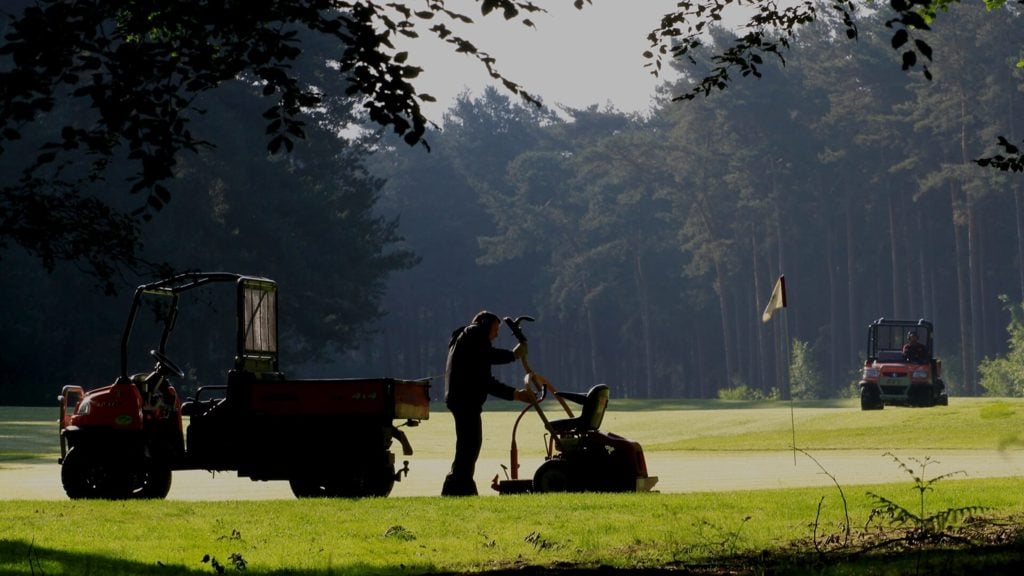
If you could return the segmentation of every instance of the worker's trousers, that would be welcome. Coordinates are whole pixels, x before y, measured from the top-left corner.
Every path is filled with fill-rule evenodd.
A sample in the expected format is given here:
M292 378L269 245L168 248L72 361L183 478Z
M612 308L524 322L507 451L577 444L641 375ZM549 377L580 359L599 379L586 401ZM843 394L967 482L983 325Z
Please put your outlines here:
M477 488L474 480L475 466L480 453L482 442L482 420L480 411L472 411L460 410L453 412L456 434L456 443L455 456L449 473L445 479L442 495L458 496L477 495Z

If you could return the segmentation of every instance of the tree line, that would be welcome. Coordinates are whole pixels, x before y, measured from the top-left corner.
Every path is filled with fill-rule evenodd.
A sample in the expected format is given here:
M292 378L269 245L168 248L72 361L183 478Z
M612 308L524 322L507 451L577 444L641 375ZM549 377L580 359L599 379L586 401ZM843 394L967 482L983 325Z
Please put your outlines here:
M1005 354L1008 316L999 296L1024 299L1021 259L1024 249L1020 175L983 169L973 160L989 152L993 133L1019 134L1022 78L1015 47L1005 45L1020 25L1020 10L1008 10L996 20L971 7L952 6L950 15L959 25L927 36L938 57L930 65L932 80L902 74L885 34L862 34L852 51L840 34L842 22L817 21L797 36L786 66L764 64L758 81L734 81L726 92L681 104L670 100L701 76L684 70L648 117L595 108L566 111L568 119L518 106L497 92L460 100L449 111L429 158L397 147L378 157L381 173L390 175L382 205L402 219L402 233L423 261L391 282L382 337L368 354L383 367L409 374L439 374L449 329L467 321L478 308L490 308L502 315L532 314L531 364L568 390L606 381L619 395L637 397L715 397L721 390L742 387L766 396L787 394L787 351L801 350L820 376L812 395L850 395L862 364L868 323L880 317L933 320L947 383L956 394L983 394L977 366L985 359ZM759 317L780 273L788 278L789 308L765 325ZM711 53L733 41L727 32L718 31ZM783 345L787 336L803 346Z
M928 36L937 54L930 81L901 72L887 36L862 34L853 49L841 38L842 22L820 19L797 36L785 67L763 63L758 81L735 81L728 91L682 103L671 101L705 72L683 68L649 115L627 115L613 109L555 110L520 104L495 91L461 98L447 112L442 131L432 136L430 154L378 133L360 141L338 139L342 127L360 120L344 97L328 105L290 155L253 153L243 144L263 137L257 86L241 81L203 103L207 111L194 133L228 135L216 150L180 160L169 186L174 198L145 229L146 256L187 269L223 269L269 276L282 282L283 369L295 375L435 377L438 400L449 333L483 307L509 317L529 313L531 363L561 389L583 389L603 381L625 397L710 397L741 386L764 395L787 394L785 339L821 374L814 395L846 395L856 377L867 324L879 316L931 319L937 325L936 345L954 394L983 394L977 368L983 359L1005 353L1008 316L998 297L1024 301L1020 176L981 168L973 160L990 153L994 134L1019 134L1020 73L1006 41L1020 26L1020 12L1010 6L999 19L953 6L958 25ZM63 382L94 386L113 378L125 300L100 296L87 278L62 265L50 274L24 253L5 255L0 403L48 403ZM168 349L175 360L190 367L186 388L216 382L228 364L211 333L198 338L179 335ZM779 274L787 277L790 307L770 323L759 316ZM706 51L729 45L735 38L720 29ZM76 112L70 104L49 118L55 126ZM508 382L519 376L511 365L498 372ZM93 193L118 205L100 186Z
M121 269L109 279L89 274L85 263L51 262L52 272L35 254L11 246L4 254L4 272L0 277L0 320L5 328L0 339L0 404L50 404L63 385L74 384L89 388L111 383L119 371L119 343L133 288L176 271L227 271L272 278L281 282L279 333L286 348L284 365L313 362L363 341L384 312L380 304L389 273L415 264L416 256L399 245L398 223L375 211L383 181L370 172L373 139L339 135L360 122L354 99L337 96L324 101L289 154L264 152L253 154L253 144L264 137L259 86L241 77L195 102L206 112L193 128L198 138L218 141L216 148L179 158L174 178L166 184L174 198L161 207L161 214L143 226L142 260L159 264L156 269ZM224 294L200 291L188 294L166 352L189 372L181 386L186 395L202 385L223 384L234 355L234 302ZM133 204L114 183L131 176L133 165L122 158L110 162L108 179L77 187L76 196L93 199L117 209ZM129 364L131 372L152 368L148 352L159 340L133 333ZM302 63L335 94L344 94L341 78L326 73L327 57L303 59ZM65 101L30 130L44 132L78 113L75 101ZM306 51L323 55L325 44L307 38ZM0 161L18 162L18 156L7 153ZM103 234L86 228L81 234Z

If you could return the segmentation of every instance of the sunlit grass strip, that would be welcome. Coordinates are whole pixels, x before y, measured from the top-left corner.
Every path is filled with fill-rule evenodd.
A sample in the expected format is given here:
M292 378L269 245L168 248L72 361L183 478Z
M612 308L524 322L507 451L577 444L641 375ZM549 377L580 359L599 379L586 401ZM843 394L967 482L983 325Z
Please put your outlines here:
M5 501L0 520L0 574L31 575L214 573L205 555L233 571L232 558L243 560L248 574L395 574L404 572L473 571L522 565L554 566L563 563L625 567L657 566L675 562L696 562L733 553L777 549L792 541L811 538L814 523L820 532L839 533L844 520L843 501L835 488L688 494L562 494L474 498L433 497L365 500L294 500L243 502L121 502ZM970 505L985 506L1000 516L1023 515L1022 479L942 480L926 498L929 509ZM845 489L853 530L861 529L871 514L868 490L914 506L916 496L909 482Z
M797 447L807 450L861 449L875 451L898 450L982 449L1019 448L1024 446L1024 399L952 398L948 407L920 408L888 407L881 411L862 411L854 399L796 403L792 409L784 402L679 401L625 400L611 403L602 428L641 443L646 452L669 451L734 451L791 450L794 425ZM55 408L20 408L0 407L0 460L54 459L59 451ZM434 405L432 418L407 433L419 457L450 457L454 449L454 429L450 415L443 406ZM484 418L485 437L483 457L507 457L516 410L485 411ZM544 430L536 414L526 414L520 426L518 440L522 455L543 454ZM551 402L549 413L558 417Z
M701 450L784 450L791 447L794 426L797 446L807 450L886 450L993 449L1024 444L1024 399L953 399L948 407L920 408L888 407L881 411L862 411L852 402L848 408L822 407L807 403L794 407L792 422L788 406L776 402L771 408L759 403L758 408L722 408L697 411L622 411L608 414L604 427L640 442L646 451Z
M20 461L46 459L55 459L59 453L59 446L57 416L57 409L5 407L0 407L0 465L9 461Z

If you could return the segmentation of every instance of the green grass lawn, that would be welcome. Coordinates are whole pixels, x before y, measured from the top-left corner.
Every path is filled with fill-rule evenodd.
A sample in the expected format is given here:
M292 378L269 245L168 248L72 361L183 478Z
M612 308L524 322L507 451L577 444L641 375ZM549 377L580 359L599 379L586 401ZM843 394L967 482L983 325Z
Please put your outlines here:
M794 433L797 447L807 450L839 450L852 449L884 451L922 449L991 449L1024 444L1024 399L952 398L948 407L920 408L888 407L880 411L860 411L858 400L832 400L809 402L740 402L713 400L611 400L602 428L640 442L646 452L673 451L751 451L792 449ZM500 456L507 450L513 415L502 411L486 413L485 428L491 436L500 436L494 453ZM542 434L541 425L528 414L521 426L520 439ZM417 438L433 425L431 421L415 431ZM551 403L546 403L548 414L560 416Z
M739 554L782 553L794 542L809 550L830 536L842 539L847 511L855 534L862 532L872 506L867 489L916 507L915 495L908 485L891 484L847 490L848 509L836 489L807 489L670 495L652 494L601 495L584 494L462 498L425 497L358 500L304 500L212 502L137 501L133 502L5 501L0 519L0 575L157 574L214 574L214 567L202 558L209 556L233 573L243 560L248 574L342 574L361 575L477 571L533 566L607 566L635 568L713 562ZM979 505L1002 517L1024 514L1021 479L942 480L926 498L927 511Z
M994 449L1024 442L1024 399L953 398L948 407L920 408L888 407L881 411L861 411L857 400L795 403L792 408L785 402L759 403L703 402L716 407L693 410L681 409L669 402L661 409L642 411L634 409L631 402L621 402L607 415L605 427L640 442L646 451L677 450L784 450L793 446L794 429L797 447L810 450L868 449L872 450L917 449Z
M810 567L792 573L839 574L960 573L966 561L973 570L995 561L991 574L1024 561L1019 525L1024 513L1024 478L942 479L924 490L924 517L943 510L984 507L983 514L1006 524L1008 546L952 559L933 552L922 570L922 556L889 555L880 560L869 553L838 557L815 543L842 542L847 524L861 538L891 524L869 521L874 501L867 492L879 494L918 514L921 502L910 476L904 484L681 494L586 494L509 496L462 499L419 497L355 500L301 500L204 502L0 501L0 575L216 574L218 565L226 572L275 575L460 573L526 567L728 565L735 554L747 554L744 569L779 573L779 566L758 569L758 559L810 556ZM887 408L880 412L862 412L854 400L798 404L707 401L613 401L603 427L642 443L647 452L727 450L789 450L795 428L798 447L807 450L874 449L1020 449L1024 420L1024 399L950 399L950 406L925 409ZM52 461L57 455L56 408L0 408L0 486L4 466L33 460ZM449 457L453 430L441 407L435 407L435 418L408 432L420 455ZM485 446L485 455L505 457L515 411L486 412L485 428L495 431ZM520 430L521 437L541 433L530 414ZM951 533L963 534L962 518L956 516ZM908 561L913 571L898 571Z
M40 408L8 407L0 406L0 471L5 463L11 461L55 460L59 454L58 421L58 408Z
M1024 445L1024 399L952 398L948 407L920 408L888 407L881 411L861 411L856 400L839 400L795 403L771 402L612 400L602 428L640 442L646 452L677 451L790 450L795 430L796 446L806 450L870 449L881 452L898 449L991 449ZM24 408L0 407L0 463L13 460L52 460L58 453L57 408ZM433 405L432 412L436 417L409 431L409 437L420 456L450 457L454 429L443 405ZM485 412L486 441L482 456L501 457L507 454L512 425L517 414L512 403L496 402L487 405L498 409ZM535 414L527 414L519 428L520 450L528 455L541 453L543 429ZM549 417L561 417L553 402L544 403Z

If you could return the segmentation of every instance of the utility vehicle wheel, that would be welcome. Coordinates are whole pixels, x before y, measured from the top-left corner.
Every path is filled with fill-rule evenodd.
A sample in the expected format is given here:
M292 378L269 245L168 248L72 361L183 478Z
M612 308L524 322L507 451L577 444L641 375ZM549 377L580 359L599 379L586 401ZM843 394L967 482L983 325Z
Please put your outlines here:
M944 382L940 379L936 379L934 384L935 398L935 405L948 406L948 395L945 390Z
M884 405L878 394L872 392L867 389L862 389L860 398L861 406L863 411L872 410L883 410Z
M535 492L566 492L572 490L574 482L571 467L566 461L559 459L553 459L545 462L539 467L535 473L533 481L533 487Z
M393 488L395 480L395 468L393 464L378 466L368 466L349 471L348 475L342 478L338 478L331 486L332 495L337 497L350 498L375 497L385 497L389 495Z
M907 401L910 407L928 407L933 405L932 394L931 388L927 386L911 386L907 394Z
M141 488L134 493L135 497L143 499L164 499L169 492L172 482L172 473L170 467L147 459L140 474Z
M372 479L370 487L371 491L370 496L379 497L387 497L391 492L394 486L396 479L396 467L392 464L382 468L379 472L376 478Z
M329 496L326 483L306 478L293 478L288 481L294 495L298 498L321 498Z
M61 470L61 480L66 494L72 499L123 499L131 496L132 488L132 478L123 468L114 465L111 461L76 447L71 449L64 458Z
M360 468L347 470L344 474L336 473L330 479L303 477L290 479L289 484L294 495L298 498L344 498L385 497L389 495L395 482L395 469L392 464L374 469Z

